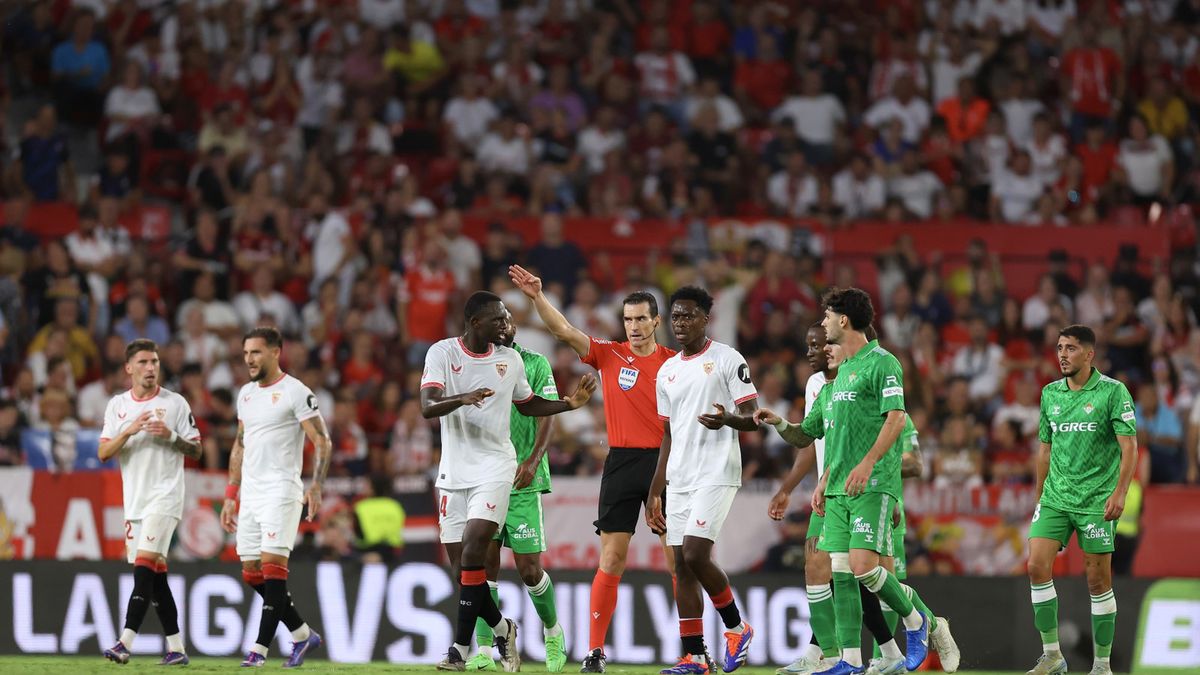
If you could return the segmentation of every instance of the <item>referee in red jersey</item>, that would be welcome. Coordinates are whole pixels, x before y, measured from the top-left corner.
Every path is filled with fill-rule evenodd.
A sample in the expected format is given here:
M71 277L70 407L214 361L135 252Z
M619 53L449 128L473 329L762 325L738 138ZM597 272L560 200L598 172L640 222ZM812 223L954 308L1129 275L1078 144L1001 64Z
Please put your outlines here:
M601 539L600 563L591 588L589 651L581 669L582 673L604 673L606 659L603 648L617 599L619 580L625 568L629 546L642 506L646 503L657 464L664 427L657 415L656 378L661 365L677 352L657 343L656 333L660 320L657 302L652 294L643 291L631 293L623 301L623 321L627 342L614 342L589 336L569 323L563 314L550 303L542 291L542 280L518 265L509 267L510 280L533 302L540 317L555 338L573 348L583 362L595 368L600 374L609 447L601 481L598 517L594 524ZM671 551L664 542L669 570L674 568Z

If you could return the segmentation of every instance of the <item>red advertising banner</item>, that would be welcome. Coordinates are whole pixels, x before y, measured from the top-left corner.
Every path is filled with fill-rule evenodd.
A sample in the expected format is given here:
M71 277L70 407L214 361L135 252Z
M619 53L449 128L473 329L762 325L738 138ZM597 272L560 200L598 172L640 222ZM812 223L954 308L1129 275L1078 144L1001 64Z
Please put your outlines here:
M116 472L54 473L19 467L0 470L0 558L19 559L123 559L125 534L120 474Z

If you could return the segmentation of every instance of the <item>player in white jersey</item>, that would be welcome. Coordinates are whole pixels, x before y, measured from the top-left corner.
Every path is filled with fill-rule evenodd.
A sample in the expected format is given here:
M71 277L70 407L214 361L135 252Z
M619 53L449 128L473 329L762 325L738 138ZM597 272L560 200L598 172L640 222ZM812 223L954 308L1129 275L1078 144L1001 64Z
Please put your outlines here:
M128 663L133 644L150 604L154 605L169 646L160 665L186 665L188 661L179 628L177 607L167 581L166 552L183 511L184 457L200 458L201 452L200 435L189 405L183 396L159 387L160 365L157 345L151 340L140 339L130 342L125 351L125 372L131 377L132 389L110 399L105 412L98 453L102 462L119 456L122 479L127 561L134 564L134 585L127 608L125 627L118 642L103 653L110 661Z
M587 403L597 384L593 375L585 375L576 391L563 400L548 400L536 395L529 386L522 357L513 349L498 345L508 328L508 311L497 295L483 291L474 293L463 308L467 327L465 335L436 342L427 353L421 384L422 415L427 419L442 418L442 454L437 478L440 536L457 577L462 581L455 640L438 670L464 671L477 619L481 618L493 629L495 644L506 672L520 670L516 623L501 616L487 584L485 565L491 540L505 519L517 469L516 451L510 439L511 407L526 416L543 417L573 410Z
M710 672L712 665L703 641L703 590L709 594L726 627L722 669L729 673L744 664L754 632L742 619L725 574L712 558L712 550L741 482L741 455L738 432L759 429L752 417L758 395L743 356L731 347L707 338L706 331L714 299L702 289L688 286L676 290L669 303L672 330L683 349L660 367L656 382L658 415L664 422L664 436L646 510L646 521L651 528L666 528L667 544L673 547L676 564L676 592L683 656L678 664L661 672L665 675L702 675ZM667 497L664 516L664 489Z
M284 667L301 666L307 654L322 643L321 637L306 624L293 606L287 587L288 563L303 509L307 504L307 520L314 520L320 510L323 484L330 465L332 443L312 390L280 369L279 359L283 340L277 329L259 327L248 332L243 340L243 353L251 380L237 393L238 430L229 461L229 481L220 519L225 530L237 534L237 552L243 563L243 579L264 598L257 640L241 666L261 667L265 662L268 649L281 620L293 634L293 650ZM306 436L315 446L312 485L305 491L300 477Z

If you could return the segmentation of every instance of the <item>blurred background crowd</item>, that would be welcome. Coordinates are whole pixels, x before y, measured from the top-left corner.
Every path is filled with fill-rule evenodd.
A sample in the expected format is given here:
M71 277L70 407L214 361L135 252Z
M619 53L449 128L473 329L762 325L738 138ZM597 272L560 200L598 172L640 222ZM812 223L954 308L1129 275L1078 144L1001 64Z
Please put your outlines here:
M1035 293L1025 298L1008 292L998 256L981 240L954 258L916 248L908 236L884 242L871 279L813 249L753 240L738 247L713 247L703 226L675 245L617 271L570 241L579 216L693 222L720 216L798 218L830 229L861 220L1036 223L1085 228L1099 220L1137 224L1183 215L1200 197L1200 0L841 0L834 2L695 0L47 0L5 3L0 74L0 192L5 204L0 240L0 464L22 464L22 432L49 432L56 468L74 467L76 431L99 426L108 397L126 387L122 347L137 336L160 343L166 386L188 397L205 437L204 468L223 469L237 423L233 395L246 378L240 335L255 324L274 323L286 334L285 367L317 392L335 441L335 476L421 476L439 461L438 428L420 417L416 385L427 346L461 330L461 299L478 287L501 291L518 323L517 342L549 355L562 392L586 369L547 334L530 305L507 281L506 266L519 261L543 276L553 300L576 326L598 337L620 337L619 300L632 289L651 289L662 300L679 286L697 282L716 295L711 334L747 355L764 404L798 419L809 369L802 339L829 284L864 286L874 295L882 340L904 363L909 406L927 456L925 480L952 487L1031 482L1040 387L1058 375L1052 347L1059 327L1074 321L1095 327L1102 340L1099 367L1128 383L1137 401L1144 481L1197 482L1196 432L1200 417L1200 290L1194 249L1183 247L1150 265L1131 247L1089 267L1062 250L1050 251ZM599 400L558 420L549 458L556 474L598 475L607 449ZM743 436L745 477L777 477L792 453L772 430ZM39 237L28 216L46 203L68 204L79 225L64 237ZM170 233L152 240L121 226L129 214L151 205L168 207ZM538 238L522 238L505 224L518 216L540 219ZM478 239L464 233L469 219L491 222Z

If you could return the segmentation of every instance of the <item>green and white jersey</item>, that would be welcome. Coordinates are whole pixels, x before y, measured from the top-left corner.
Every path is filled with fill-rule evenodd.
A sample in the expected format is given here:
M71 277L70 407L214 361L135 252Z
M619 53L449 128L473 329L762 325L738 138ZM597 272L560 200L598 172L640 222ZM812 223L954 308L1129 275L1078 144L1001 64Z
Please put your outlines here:
M1081 390L1070 390L1066 377L1043 387L1040 408L1039 440L1051 446L1049 471L1045 481L1040 503L1065 512L1085 514L1103 514L1106 501L1117 486L1121 453L1116 436L1136 436L1136 425L1133 401L1126 385L1093 369L1088 382Z
M551 367L546 357L536 352L531 351L514 344L513 349L517 351L524 363L527 380L531 390L534 394L546 399L555 400L559 398ZM530 417L521 414L514 405L511 412L510 429L511 440L516 452L518 464L531 457L536 439L538 418ZM529 493L543 493L551 491L551 483L547 456L543 457L537 468L532 483L524 489L514 489L512 494Z
M824 438L829 477L826 488L826 496L845 495L844 484L849 474L863 459L877 440L887 414L894 410L904 410L904 401L902 368L897 359L872 340L838 367L836 378L824 386L818 399L801 425L805 434L814 438ZM876 464L864 491L885 493L895 497L901 496L900 459L899 444L894 444Z

